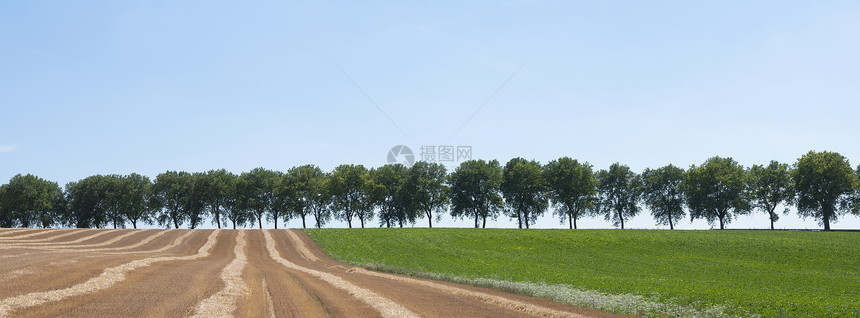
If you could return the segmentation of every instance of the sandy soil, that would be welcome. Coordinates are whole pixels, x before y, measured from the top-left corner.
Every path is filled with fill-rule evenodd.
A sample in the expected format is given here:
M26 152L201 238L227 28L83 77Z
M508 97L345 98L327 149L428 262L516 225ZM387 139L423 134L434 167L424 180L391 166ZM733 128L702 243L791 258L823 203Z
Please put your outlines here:
M50 230L0 229L0 293L0 317L100 317L104 316L143 317L217 316L226 317L611 317L618 316L549 301L487 289L370 271L336 262L323 253L304 232L292 230Z

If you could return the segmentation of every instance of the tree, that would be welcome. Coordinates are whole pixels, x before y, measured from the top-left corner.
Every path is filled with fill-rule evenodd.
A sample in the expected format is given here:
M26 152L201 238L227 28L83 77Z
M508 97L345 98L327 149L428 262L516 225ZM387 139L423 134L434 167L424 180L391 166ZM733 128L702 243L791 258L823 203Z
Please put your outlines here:
M153 185L154 203L158 212L157 217L157 221L160 226L165 226L168 228L172 224L176 230L183 224L187 216L184 210L187 206L185 202L187 197L191 191L191 187L193 186L191 173L186 172L168 171L157 175Z
M706 219L709 224L714 224L715 219L719 221L720 229L724 229L726 224L730 223L732 219L738 215L747 214L752 209L746 193L746 176L744 168L731 158L723 158L716 156L709 159L700 166L692 165L685 175L684 190L690 212L691 219L702 218Z
M122 191L123 189L122 202L120 208L125 218L132 223L134 229L136 229L139 222L143 222L149 225L152 221L152 211L151 207L152 193L152 184L149 178L135 173L133 173L122 178Z
M112 224L114 229L123 228L126 221L121 207L126 203L124 202L125 186L122 175L112 174L110 175L101 176L102 186L101 191L103 191L106 198L106 209L105 211L109 220Z
M658 225L669 225L670 229L674 229L674 225L685 216L684 207L686 200L684 194L683 184L685 171L682 169L671 164L654 170L646 168L641 175L642 187L642 199L645 204L651 211L652 215Z
M586 163L581 164L576 160L566 157L562 157L547 164L544 168L544 175L547 181L547 195L556 209L555 214L560 217L561 221L568 220L570 229L577 229L576 221L581 217L591 215L596 212L595 205L597 198L597 192L598 182L590 164Z
M509 217L518 219L518 227L528 229L530 225L535 223L538 216L541 216L549 206L549 202L546 192L546 181L543 175L541 166L536 160L528 161L522 158L512 158L505 166L503 172L503 178L500 188L510 213Z
M317 167L313 165L302 165L304 166L294 167L288 170L275 192L276 201L281 202L285 207L287 214L300 217L302 221L302 227L306 229L306 217L315 213L315 201L316 191L323 191L315 186L319 179L323 177L324 173Z
M802 218L811 217L819 221L824 226L824 230L830 230L830 224L837 221L838 217L851 210L851 197L858 186L858 180L847 159L838 153L825 151L819 152L810 151L798 159L792 172L792 177L798 197L797 202L798 213Z
M12 227L16 225L23 227L38 226L46 228L54 224L58 219L57 210L61 209L57 204L62 202L62 191L56 182L48 181L30 174L24 175L18 174L10 179L9 183L0 187L0 213L3 217L1 227Z
M241 174L239 178L242 182L238 183L238 190L243 202L245 210L249 211L254 218L258 221L259 228L262 229L262 217L267 216L274 221L274 225L277 230L277 221L280 211L273 209L274 191L275 187L281 179L281 173L260 167Z
M230 221L234 230L239 226L243 226L250 221L250 214L246 208L245 198L239 192L239 188L244 188L238 184L245 182L245 180L240 180L237 175L229 172L217 178L223 183L223 188L224 192L220 192L223 196L220 198L222 199L220 212L224 222Z
M451 217L467 218L474 218L475 229L479 227L479 220L483 219L483 227L485 227L487 217L495 219L504 208L504 204L500 192L500 187L502 180L502 170L497 160L488 161L480 160L469 160L461 163L449 177L449 182L451 186Z
M373 205L371 193L368 190L369 186L375 185L370 178L367 169L362 165L343 164L336 167L332 173L329 184L329 188L331 192L333 201L332 205L335 211L337 218L346 221L351 229L353 217L358 217L363 229L365 220L371 220L373 216Z
M187 191L182 201L182 210L187 221L190 229L194 229L201 224L206 216L207 209L208 185L209 179L205 173L196 172L191 174L189 178L187 178Z
M379 207L379 214L380 224L390 228L393 221L397 222L402 229L404 221L414 223L417 215L409 212L409 210L416 211L409 208L411 197L405 188L409 171L410 170L400 163L384 165L375 169L371 169L369 173L374 183L366 185L367 191L369 191L374 201Z
M90 228L92 227L101 228L108 224L107 209L109 204L109 200L107 195L105 177L101 175L94 175L75 182L71 182L66 185L66 200L68 203L68 212L65 218L67 225L79 228Z
M209 170L205 175L204 203L207 208L209 213L219 229L221 228L222 213L227 207L231 197L234 193L236 175L223 169L217 170Z
M15 226L17 220L15 218L10 208L9 207L15 199L10 192L8 184L4 184L0 186L0 228L10 228Z
M599 208L605 215L606 220L612 220L614 226L620 225L621 229L624 229L625 220L635 216L639 213L640 208L637 204L640 196L640 182L638 177L628 166L615 163L607 170L602 170L597 173L599 200Z
M322 171L318 168L314 167L319 173L314 172L312 178L310 178L308 187L309 189L309 204L315 220L315 227L320 228L332 218L331 207L333 200L330 187L331 174Z
M795 200L795 193L790 169L788 164L783 164L776 161L770 161L769 166L753 165L748 172L747 185L753 207L760 209L769 215L770 223L770 228L774 230L774 223L779 219L779 215L775 211L778 205L782 204L787 205L792 204ZM788 214L790 210L786 207L783 213Z
M450 189L447 185L447 173L444 165L437 163L430 163L423 161L419 161L412 165L404 188L407 194L411 194L411 203L408 208L416 210L415 215L422 214L428 219L428 226L432 228L434 216L438 223L441 219L442 213L445 211L450 201Z
M374 181L368 172L363 175L363 180L361 184L357 203L355 213L356 218L360 221L361 228L365 228L365 223L372 221L375 216L375 211L377 206L377 202L373 194L379 192L382 186Z

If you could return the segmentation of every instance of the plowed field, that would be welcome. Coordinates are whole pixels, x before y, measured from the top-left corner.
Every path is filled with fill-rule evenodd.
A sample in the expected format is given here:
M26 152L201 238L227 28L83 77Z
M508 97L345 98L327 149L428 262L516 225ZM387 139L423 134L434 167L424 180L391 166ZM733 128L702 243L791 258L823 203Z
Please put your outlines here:
M50 230L22 229L0 229L0 317L178 317L187 316L210 317L544 317L616 317L608 314L535 298L468 286L376 272L339 263L326 256L303 231L287 230L118 230L70 229Z

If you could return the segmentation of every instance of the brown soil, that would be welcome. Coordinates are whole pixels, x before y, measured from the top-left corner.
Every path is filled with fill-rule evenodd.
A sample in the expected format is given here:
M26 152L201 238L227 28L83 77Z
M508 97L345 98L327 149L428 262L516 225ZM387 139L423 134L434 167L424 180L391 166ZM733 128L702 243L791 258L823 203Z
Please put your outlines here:
M537 298L512 294L489 289L370 271L333 261L302 231L278 230L246 230L243 239L238 231L182 230L129 230L115 231L81 242L65 244L96 233L91 230L71 230L39 232L44 230L0 230L0 237L15 238L15 243L0 241L0 300L0 308L5 303L19 303L30 295L38 296L81 288L65 297L46 298L6 313L14 316L35 317L61 316L66 317L170 317L189 316L208 307L207 316L264 317L358 317L403 316L440 317L621 317ZM92 285L101 278L109 277L120 268L129 268L107 285ZM29 238L36 242L54 242L55 246L36 245L20 248ZM211 299L217 299L224 307L213 306ZM74 234L65 231L81 231Z

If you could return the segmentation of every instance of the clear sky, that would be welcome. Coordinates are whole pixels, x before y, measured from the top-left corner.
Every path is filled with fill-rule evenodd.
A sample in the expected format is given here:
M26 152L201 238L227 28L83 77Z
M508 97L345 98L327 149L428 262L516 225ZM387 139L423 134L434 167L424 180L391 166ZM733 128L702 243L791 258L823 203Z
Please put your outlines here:
M222 167L237 173L261 166L277 171L312 162L327 171L344 162L380 167L393 145L406 145L419 153L421 146L471 146L473 158L507 160L519 156L545 163L566 155L604 169L616 160L638 171L670 164L686 167L716 155L733 157L745 166L776 160L791 163L810 149L837 151L859 164L860 69L860 1L513 1L233 1L7 1L0 3L0 179L3 183L17 173L30 173L64 184L90 175L135 172L152 177L166 170L204 171ZM735 220L731 228L768 227L764 213ZM781 227L817 228L816 222L788 216L776 224ZM647 210L629 224L634 227L654 228ZM844 217L834 228L860 228L860 218ZM612 227L599 217L581 222L584 227ZM557 227L559 222L548 214L537 227ZM683 228L708 228L707 223L683 221ZM469 226L446 217L443 226ZM493 226L516 226L503 217Z

